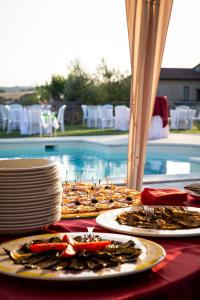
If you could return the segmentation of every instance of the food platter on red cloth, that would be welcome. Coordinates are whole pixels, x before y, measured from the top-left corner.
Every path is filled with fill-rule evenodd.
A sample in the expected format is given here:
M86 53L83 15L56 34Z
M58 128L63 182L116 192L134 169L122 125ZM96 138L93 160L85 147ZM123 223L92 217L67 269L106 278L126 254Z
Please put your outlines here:
M97 224L105 228L116 232L139 236L160 237L183 237L200 235L200 208L192 207L186 207L178 206L174 207L170 206L145 206L139 205L141 206L135 206L127 208L123 208L102 212L96 219ZM178 226L177 229L174 227L162 229L166 227L161 227L161 229L156 228L145 227L145 225L140 223L139 226L129 225L125 224L125 222L119 222L119 217L123 214L127 214L128 218L131 219L129 213L136 217L140 214L139 213L143 208L146 210L152 209L156 210L165 209L165 208L169 210L174 209L176 215L186 215L185 219L183 218L187 227L189 227L187 220L189 212L193 213L197 215L194 220L194 216L190 216L190 224L192 228L185 228ZM147 216L145 216L149 221L150 226L152 222L150 217L147 212ZM196 223L196 227L195 229L194 223ZM155 219L154 215L152 219Z
M69 266L69 258L59 261L59 267L52 270L49 266L56 265L52 263L52 257L49 257L50 252L46 252L46 257L44 258L44 253L40 254L43 256L37 256L38 253L31 253L22 249L28 245L32 245L32 250L34 242L39 249L49 245L45 244L45 241L51 242L51 250L53 243L57 243L58 239L64 240L66 233L59 233L55 234L50 234L31 236L18 239L3 243L0 246L0 273L17 277L41 280L72 281L101 279L117 277L142 272L151 268L165 258L165 250L159 245L151 241L130 236L108 233L91 234L96 238L96 235L104 241L110 241L109 248L112 253L115 244L126 247L131 243L136 249L138 253L137 259L131 260L127 262L107 267L103 267L99 269L89 269L87 268L82 270L76 271L65 268L63 270L59 269L60 265ZM87 234L86 232L73 233L67 234L69 239L85 238ZM87 260L87 250L83 253ZM40 263L35 268L36 260ZM59 255L57 254L55 259L59 260ZM24 265L24 261L28 262L28 264ZM60 248L62 243L58 243ZM132 246L129 250L133 251ZM75 257L73 257L73 262L74 264ZM42 242L44 246L40 246ZM101 251L99 255L103 255ZM33 264L33 268L29 267ZM15 259L17 259L17 264Z

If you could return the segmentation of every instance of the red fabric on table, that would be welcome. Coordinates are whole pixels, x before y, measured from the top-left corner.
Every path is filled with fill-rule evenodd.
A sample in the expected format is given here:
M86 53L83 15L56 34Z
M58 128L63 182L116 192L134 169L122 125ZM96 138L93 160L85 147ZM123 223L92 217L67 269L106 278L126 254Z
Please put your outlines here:
M191 201L195 201L200 202L200 196L193 195L188 193L188 200Z
M164 299L174 300L178 298L182 300L197 299L200 297L199 281L200 283L200 242L199 237L193 237L189 238L150 238L164 247L167 255L165 259L151 270L136 274L110 279L79 282L63 282L63 283L21 279L2 275L0 275L0 300L53 300L57 299L62 300L126 300L143 299L147 300ZM54 229L63 227L64 231L86 231L88 226L94 227L96 232L105 232L105 230L95 223L95 219L80 219L64 220L57 223Z
M144 188L144 189L141 193L141 200L142 204L149 205L181 205L184 203L183 202L187 201L188 193L175 188L155 189L157 188Z
M168 101L166 96L159 96L161 97L156 97L155 103L154 105L153 116L160 116L162 118L163 122L163 128L167 125L168 125L169 122L168 121L169 114L168 113Z

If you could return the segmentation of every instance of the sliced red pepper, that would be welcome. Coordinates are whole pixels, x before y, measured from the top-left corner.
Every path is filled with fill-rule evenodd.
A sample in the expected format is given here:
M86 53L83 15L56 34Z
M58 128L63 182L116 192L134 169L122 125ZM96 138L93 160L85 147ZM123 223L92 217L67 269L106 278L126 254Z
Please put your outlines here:
M48 251L53 250L62 251L66 249L68 245L67 243L43 243L39 244L31 244L29 247L30 251L35 253L39 253Z
M74 247L77 251L80 250L85 250L89 252L93 252L98 251L103 249L110 244L111 244L111 241L107 240L103 241L91 242L77 242L74 246Z
M74 245L76 241L69 235L67 234L65 234L62 239L62 241L69 244Z
M76 253L76 251L73 246L74 245L68 244L66 249L62 252L61 256L67 258L67 257L71 257L75 255Z

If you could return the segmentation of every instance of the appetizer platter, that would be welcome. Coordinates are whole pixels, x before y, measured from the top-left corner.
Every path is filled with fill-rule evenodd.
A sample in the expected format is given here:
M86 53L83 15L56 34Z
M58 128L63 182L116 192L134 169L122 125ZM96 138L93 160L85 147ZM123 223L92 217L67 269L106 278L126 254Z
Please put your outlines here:
M173 206L143 206L141 205L132 207L113 210L101 213L96 219L97 224L105 228L118 232L142 236L169 237L179 237L200 235L200 208L189 207Z
M125 207L129 207L133 205L138 205L140 202L140 193L135 190L129 189L123 186L118 186L111 184L104 185L96 184L90 184L79 182L77 183L65 183L63 186L62 216L63 219L67 218L82 217L92 217L96 216L101 212L106 210Z
M121 276L141 272L151 268L162 260L165 256L165 251L161 246L153 242L147 240L124 235L105 233L91 234L84 232L78 233L64 233L39 235L22 238L4 243L0 245L0 272L9 275L17 277L38 279L41 280L56 280L60 281L101 279L103 278Z

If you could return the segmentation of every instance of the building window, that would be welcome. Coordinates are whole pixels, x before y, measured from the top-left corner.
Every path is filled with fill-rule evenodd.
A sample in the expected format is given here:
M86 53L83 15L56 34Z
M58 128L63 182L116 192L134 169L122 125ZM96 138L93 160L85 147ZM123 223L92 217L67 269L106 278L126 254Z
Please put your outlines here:
M200 89L195 90L197 91L197 95L196 100L199 101L200 101Z
M184 101L188 101L189 99L189 86L184 86Z

